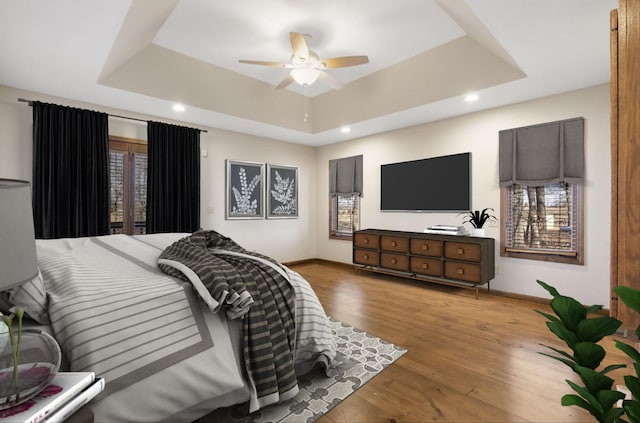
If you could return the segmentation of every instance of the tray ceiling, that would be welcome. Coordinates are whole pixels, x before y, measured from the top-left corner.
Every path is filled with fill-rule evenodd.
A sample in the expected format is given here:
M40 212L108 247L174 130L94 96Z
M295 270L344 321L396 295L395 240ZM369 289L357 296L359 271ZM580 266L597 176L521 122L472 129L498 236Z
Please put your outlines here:
M140 113L310 145L321 145L609 82L609 11L617 6L615 0L547 0L525 1L501 0L404 0L400 1L342 0L236 0L232 2L205 0L65 0L53 2L0 0L3 12L0 17L0 84ZM328 71L345 85L342 90L332 90L318 82L308 88L293 84L283 91L274 88L287 74L287 70L238 63L239 59L290 62L289 35L291 31L309 34L308 45L323 58L367 54L371 63ZM465 103L462 98L472 91L481 97L476 103ZM177 101L187 108L179 115L170 108ZM339 131L346 124L353 129L348 136Z

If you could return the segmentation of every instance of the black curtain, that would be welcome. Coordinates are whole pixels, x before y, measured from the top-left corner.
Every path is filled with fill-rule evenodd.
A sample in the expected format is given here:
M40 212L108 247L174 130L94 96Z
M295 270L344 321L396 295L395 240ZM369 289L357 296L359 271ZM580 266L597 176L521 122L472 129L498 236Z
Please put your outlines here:
M105 235L109 233L109 161L108 138L108 115L104 113L38 102L33 102L33 158L33 202L35 237L41 239Z
M175 232L194 232L200 228L200 131L196 129L155 122L148 122L148 157L147 188L146 233Z

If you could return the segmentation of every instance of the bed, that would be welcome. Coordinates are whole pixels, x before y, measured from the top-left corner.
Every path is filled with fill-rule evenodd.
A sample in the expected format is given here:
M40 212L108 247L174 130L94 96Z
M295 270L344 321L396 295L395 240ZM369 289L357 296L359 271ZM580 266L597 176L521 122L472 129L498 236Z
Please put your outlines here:
M293 397L297 392L295 378L320 365L328 371L334 363L336 348L327 316L308 282L298 274L266 257L243 249L229 239L213 231L199 231L193 234L113 235L97 237L37 240L38 261L41 275L12 294L11 302L24 304L28 314L51 331L60 344L68 371L92 371L106 380L105 391L90 404L96 421L194 421L217 408L244 403L253 411ZM274 303L284 335L250 334L262 326L255 314L263 302L265 319L275 313L260 294L247 300L246 294L223 284L211 286L210 281L228 280L231 272L235 278L250 281L262 278L287 282L276 290ZM181 259L173 246L195 239L196 234L207 237L208 251L214 259L208 268L207 281L199 267ZM265 387L263 381L276 379L275 387ZM277 361L283 355L288 355L285 365ZM295 374L293 384L288 378L292 370ZM273 353L284 349L291 354ZM292 291L292 296L285 296L287 289ZM217 269L227 269L221 275Z

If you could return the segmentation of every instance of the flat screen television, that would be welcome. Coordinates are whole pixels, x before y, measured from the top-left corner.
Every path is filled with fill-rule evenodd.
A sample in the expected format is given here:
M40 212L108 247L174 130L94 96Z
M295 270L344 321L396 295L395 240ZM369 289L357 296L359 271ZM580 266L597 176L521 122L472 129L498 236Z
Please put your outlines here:
M467 211L471 210L471 152L381 165L381 211L404 211L427 212Z

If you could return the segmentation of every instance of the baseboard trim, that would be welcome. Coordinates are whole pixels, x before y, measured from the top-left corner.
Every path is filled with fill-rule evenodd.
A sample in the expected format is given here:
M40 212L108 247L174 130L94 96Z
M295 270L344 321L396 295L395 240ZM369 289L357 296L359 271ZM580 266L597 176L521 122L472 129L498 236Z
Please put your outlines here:
M283 264L289 267L301 265L314 264L318 264L327 265L335 267L339 267L347 269L352 269L354 268L353 264L334 261L324 259L316 258L306 259L288 262L284 262Z
M514 293L507 291L497 290L492 288L488 290L484 287L480 287L480 293L491 295L505 297L520 300L548 305L550 304L551 300L550 298L546 298L528 295L522 294Z
M488 292L486 289L480 288L483 293L491 295L500 296L517 300L519 300L547 305L550 305L551 301L551 298L545 298L534 296L527 295L492 289ZM610 316L610 310L607 308L602 308L602 309L593 313L594 314L604 316Z
M484 295L493 295L518 300L547 305L550 305L552 299L516 293L507 291L497 290L492 288L488 289L484 286L479 286L478 288L480 293ZM354 269L354 265L350 263L339 262L335 261L318 258L313 258L282 263L285 265L291 267L300 265L319 264L350 269ZM607 316L611 315L609 309L603 307L603 309L593 314Z
M318 263L318 259L313 258L311 259L307 259L292 261L286 262L281 263L287 267L291 267L299 265L314 264Z

